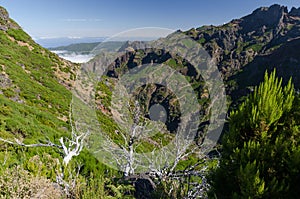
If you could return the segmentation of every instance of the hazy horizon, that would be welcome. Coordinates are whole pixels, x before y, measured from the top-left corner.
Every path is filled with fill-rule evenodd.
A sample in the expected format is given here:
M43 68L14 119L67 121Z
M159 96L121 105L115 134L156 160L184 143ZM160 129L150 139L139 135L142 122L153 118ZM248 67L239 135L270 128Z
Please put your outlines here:
M221 25L228 22L233 19L239 18L248 14L259 7L277 4L288 6L289 10L292 7L300 7L300 2L296 2L291 0L280 0L276 1L268 0L262 2L258 0L245 2L236 0L222 1L199 1L193 0L168 2L155 0L150 2L133 0L131 1L118 1L114 0L108 1L101 1L91 0L87 1L79 0L75 2L70 0L59 1L57 0L49 1L27 0L28 1L18 0L10 1L0 0L0 5L7 9L11 18L15 20L22 28L36 40L50 38L82 38L109 37L123 31L131 29L147 27L158 27L175 30L187 30L194 27L199 27L205 25ZM160 37L159 33L153 33L155 37Z

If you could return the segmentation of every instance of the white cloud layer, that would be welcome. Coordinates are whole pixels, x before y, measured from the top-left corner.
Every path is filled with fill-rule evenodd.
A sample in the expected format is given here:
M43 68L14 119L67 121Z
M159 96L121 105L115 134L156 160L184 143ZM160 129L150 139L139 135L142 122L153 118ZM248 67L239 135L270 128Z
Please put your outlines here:
M62 58L63 58L72 62L77 63L83 63L87 62L93 58L95 56L91 54L77 54L73 52L74 53L70 53L67 51L51 51L55 53Z

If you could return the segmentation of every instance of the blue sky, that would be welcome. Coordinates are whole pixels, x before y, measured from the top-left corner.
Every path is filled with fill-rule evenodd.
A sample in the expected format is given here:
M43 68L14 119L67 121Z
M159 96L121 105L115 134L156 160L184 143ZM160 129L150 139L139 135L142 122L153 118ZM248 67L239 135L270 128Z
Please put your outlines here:
M239 18L250 13L255 9L262 6L269 6L275 3L288 6L289 10L292 6L300 7L300 0L280 0L276 1L264 0L253 0L249 1L235 0L187 0L183 1L143 0L45 0L0 0L0 5L6 8L9 12L11 17L16 21L34 38L45 37L96 37L109 36L128 29L146 27L159 27L177 30L177 29L186 30L195 27L212 24L217 25L227 22L234 18Z

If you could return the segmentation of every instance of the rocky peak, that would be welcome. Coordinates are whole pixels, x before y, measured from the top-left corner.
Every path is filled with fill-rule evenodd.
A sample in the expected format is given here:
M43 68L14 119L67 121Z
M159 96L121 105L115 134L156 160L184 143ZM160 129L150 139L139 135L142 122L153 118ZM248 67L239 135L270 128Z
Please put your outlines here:
M0 6L0 18L1 22L3 20L8 20L9 19L9 15L6 9Z
M291 11L289 13L290 16L295 16L300 17L300 6L298 9L294 7L292 7Z
M257 30L264 26L268 28L270 28L280 26L283 20L284 16L288 14L288 10L286 6L281 6L277 4L275 4L269 7L263 7L259 8L254 11L249 15L242 18L241 27L242 25L243 31L244 32L249 32Z
M9 29L10 28L18 29L20 28L14 21L9 18L9 15L6 9L0 6L0 31L5 31Z
M121 52L126 51L130 51L140 49L146 49L148 47L148 43L144 41L126 41L121 47L118 51Z

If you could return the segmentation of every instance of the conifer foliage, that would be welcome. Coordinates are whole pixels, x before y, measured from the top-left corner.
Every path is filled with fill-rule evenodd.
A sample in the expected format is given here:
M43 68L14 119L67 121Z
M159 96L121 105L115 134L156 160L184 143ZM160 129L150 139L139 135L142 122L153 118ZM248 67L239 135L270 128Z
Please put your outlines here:
M299 172L300 168L300 149L299 144L300 140L299 125L299 100L296 96L291 79L285 87L282 86L282 80L276 77L275 71L269 75L266 71L264 80L245 101L239 106L238 110L231 112L229 122L229 132L227 132L222 141L223 147L222 157L220 161L220 165L212 175L212 192L210 196L220 198L295 198L299 196L300 178Z

